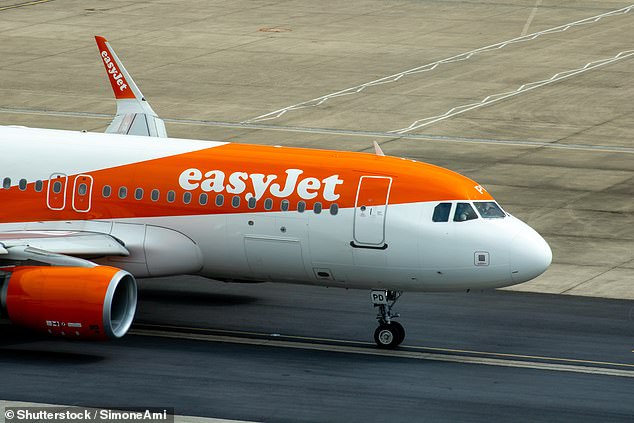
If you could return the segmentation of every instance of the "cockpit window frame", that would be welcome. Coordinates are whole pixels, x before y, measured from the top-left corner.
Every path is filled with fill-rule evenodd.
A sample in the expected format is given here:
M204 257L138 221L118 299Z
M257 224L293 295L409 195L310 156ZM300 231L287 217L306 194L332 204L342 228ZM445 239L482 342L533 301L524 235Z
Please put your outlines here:
M451 221L452 212L454 208L454 202L446 201L437 204L434 208L432 212L432 219L431 217L432 222L437 223L447 223ZM444 205L449 205L449 208L446 215L446 219L444 220L436 220L437 215L436 212L439 207ZM444 214L443 216L439 216L443 218L445 218Z
M484 219L503 219L509 215L501 208L497 202L493 201L474 201L473 204L474 207L479 216ZM488 204L492 205L493 209L499 212L500 214L494 216L492 215L487 215L479 206L486 205L484 204Z
M462 223L467 222L472 220L476 220L480 218L471 202L456 202L453 214L453 222ZM466 219L458 219L458 215L464 212L459 208L467 206L466 213Z

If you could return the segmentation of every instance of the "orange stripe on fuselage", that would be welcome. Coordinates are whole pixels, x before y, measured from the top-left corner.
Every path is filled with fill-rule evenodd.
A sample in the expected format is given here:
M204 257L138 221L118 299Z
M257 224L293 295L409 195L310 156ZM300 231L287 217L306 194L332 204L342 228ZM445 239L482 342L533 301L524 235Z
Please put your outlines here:
M470 179L444 168L399 158L375 156L371 154L237 144L227 144L218 147L84 173L93 177L91 209L87 212L77 212L72 209L74 179L78 175L69 175L64 210L54 211L47 207L47 182L41 192L34 192L34 182L30 180L26 190L22 191L16 186L0 190L0 223L33 221L125 218L256 212L265 212L264 204L267 197L273 200L272 211L280 211L281 200L290 201L290 210L296 210L298 201L304 201L309 211L316 202L321 202L325 211L334 202L341 208L354 207L360 176L387 176L393 178L389 199L390 204L467 199L486 200L493 199L486 191L475 189L480 186ZM253 209L248 207L247 194L255 194L254 181L258 181L260 197ZM208 191L208 204L201 206L198 200L204 189L219 189L222 184L222 192ZM101 196L104 185L112 186L112 195L106 199ZM122 200L116 196L120 186L127 187L127 198ZM168 203L165 196L172 189L176 194L176 202ZM154 188L160 191L159 201L153 202L149 196ZM183 204L183 193L190 191L193 199L190 204ZM224 194L224 206L215 206L216 194ZM142 188L144 192L143 200L135 200L135 188ZM232 207L231 198L237 194L241 199L239 208ZM233 194L227 190L239 191L239 183L231 184L231 174L234 182L244 181L244 190ZM179 179L186 181L185 190L179 183Z

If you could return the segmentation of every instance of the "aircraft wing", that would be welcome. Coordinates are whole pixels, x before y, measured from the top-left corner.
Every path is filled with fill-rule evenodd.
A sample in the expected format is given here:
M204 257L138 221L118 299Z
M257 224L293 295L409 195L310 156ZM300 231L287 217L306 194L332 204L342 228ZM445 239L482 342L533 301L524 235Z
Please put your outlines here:
M167 137L164 121L155 113L106 39L100 36L95 36L99 51L117 102L117 114L106 130L107 133L112 133L149 136L156 137Z
M9 263L32 261L57 266L92 267L96 265L84 258L108 256L128 256L129 252L122 243L112 236L105 234L87 232L49 231L22 231L18 232L8 232L0 233L0 262Z

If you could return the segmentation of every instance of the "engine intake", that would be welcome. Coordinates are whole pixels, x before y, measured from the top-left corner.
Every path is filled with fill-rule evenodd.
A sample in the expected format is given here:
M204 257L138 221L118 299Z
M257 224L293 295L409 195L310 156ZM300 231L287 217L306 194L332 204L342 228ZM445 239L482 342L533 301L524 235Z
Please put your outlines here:
M92 268L64 267L25 266L16 268L0 287L0 306L2 310L14 324L54 335L72 338L102 340L123 337L129 329L135 316L137 300L137 282L131 274L123 270L107 266L97 266Z

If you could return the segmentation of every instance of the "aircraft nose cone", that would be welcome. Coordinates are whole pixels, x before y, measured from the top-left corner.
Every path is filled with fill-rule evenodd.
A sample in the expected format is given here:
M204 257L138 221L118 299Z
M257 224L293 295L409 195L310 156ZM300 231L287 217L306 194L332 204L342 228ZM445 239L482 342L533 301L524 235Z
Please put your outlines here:
M512 280L516 283L526 282L540 275L548 268L552 260L552 252L547 242L535 231L529 227L524 227L512 241L509 253Z

